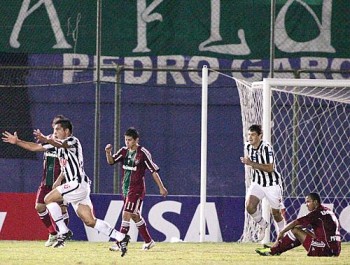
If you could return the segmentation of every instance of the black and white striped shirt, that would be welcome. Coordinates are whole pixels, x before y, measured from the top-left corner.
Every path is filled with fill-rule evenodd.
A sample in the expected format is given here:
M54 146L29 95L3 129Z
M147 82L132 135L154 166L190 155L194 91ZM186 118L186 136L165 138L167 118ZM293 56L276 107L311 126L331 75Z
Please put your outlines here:
M66 182L77 180L80 184L82 181L89 182L89 180L84 170L83 159L82 147L79 139L72 135L65 139L60 141L67 142L68 148L56 148L57 155L60 161L61 168L65 174L65 178ZM52 145L43 146L48 149Z
M274 154L272 147L268 142L261 141L257 149L254 148L251 144L247 143L245 145L245 153L250 159L253 162L261 164L274 164L274 168L273 172L267 172L256 169L252 169L252 181L264 187L272 186L277 185L283 185L282 181L282 177L280 173L276 169L274 161L275 161Z

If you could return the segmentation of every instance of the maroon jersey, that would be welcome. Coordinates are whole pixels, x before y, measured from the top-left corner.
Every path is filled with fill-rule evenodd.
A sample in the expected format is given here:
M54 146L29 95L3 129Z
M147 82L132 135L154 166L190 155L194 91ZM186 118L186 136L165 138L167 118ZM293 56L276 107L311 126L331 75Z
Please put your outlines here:
M312 228L316 238L312 239L311 237L307 240L311 242L304 242L304 247L309 251L309 255L314 256L322 256L325 254L328 256L338 256L340 252L341 248L341 242L340 229L339 222L333 211L326 207L322 205L320 206L305 216L298 219L300 225L305 227L310 225Z
M150 152L146 149L138 145L137 150L132 151L125 147L121 148L117 153L113 154L113 158L115 163L120 162L122 166L123 177L122 178L122 193L125 198L130 194L135 194L141 197L139 198L144 198L146 190L145 185L145 172L147 168L151 173L159 170L159 168L153 161Z

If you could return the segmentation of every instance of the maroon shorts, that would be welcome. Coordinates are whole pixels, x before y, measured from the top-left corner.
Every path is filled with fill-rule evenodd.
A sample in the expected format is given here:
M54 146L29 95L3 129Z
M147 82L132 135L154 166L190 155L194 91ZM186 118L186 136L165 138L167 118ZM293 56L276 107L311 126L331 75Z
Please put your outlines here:
M134 214L140 214L140 209L143 201L141 196L139 194L133 193L129 193L125 199L124 197L124 206L123 210Z
M40 185L37 191L36 196L36 203L45 204L44 199L47 194L52 190L52 187L50 186L44 185Z
M307 235L303 244L303 246L306 250L308 256L339 256L340 253L340 242L335 242L339 244L330 244L327 242L320 240L314 239L311 235Z

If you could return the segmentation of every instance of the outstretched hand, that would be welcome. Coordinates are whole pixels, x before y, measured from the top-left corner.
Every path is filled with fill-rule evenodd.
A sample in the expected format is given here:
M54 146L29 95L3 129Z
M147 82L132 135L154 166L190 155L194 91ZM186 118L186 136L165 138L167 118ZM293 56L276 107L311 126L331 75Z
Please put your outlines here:
M13 134L10 133L6 131L2 133L2 138L3 142L6 142L12 144L17 144L18 140L17 132L13 132L15 133Z
M33 132L33 134L37 141L38 141L42 143L48 142L47 141L47 137L41 133L42 132L38 129L35 129Z

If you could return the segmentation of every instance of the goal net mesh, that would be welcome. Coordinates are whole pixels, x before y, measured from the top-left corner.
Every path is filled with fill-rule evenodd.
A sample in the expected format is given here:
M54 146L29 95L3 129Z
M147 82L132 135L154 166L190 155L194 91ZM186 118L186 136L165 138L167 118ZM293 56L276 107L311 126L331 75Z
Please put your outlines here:
M316 192L320 194L323 203L332 204L335 199L339 202L334 205L334 211L337 212L336 207L346 203L346 197L349 197L350 161L350 143L349 139L350 131L350 87L284 86L273 86L271 90L271 141L273 145L276 157L276 166L283 176L285 184L284 189L284 198L303 198L308 192ZM248 127L253 124L262 124L263 105L262 104L263 92L261 83L257 85L240 80L236 80L240 98L244 138L245 140ZM242 242L256 241L257 228L250 216L246 212L244 230L241 238ZM299 203L296 207L292 204L287 206L286 218L288 222L297 217L299 210ZM252 183L248 169L246 175L246 189ZM271 240L275 239L274 232ZM271 226L272 232L275 227ZM347 232L343 230L342 235Z

